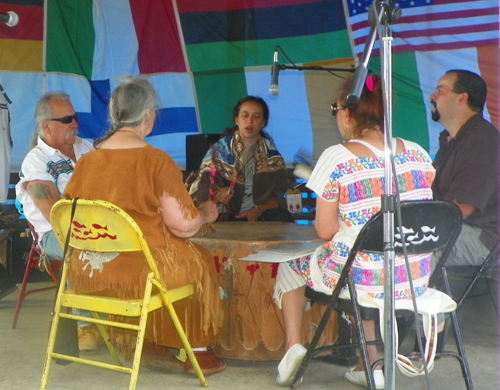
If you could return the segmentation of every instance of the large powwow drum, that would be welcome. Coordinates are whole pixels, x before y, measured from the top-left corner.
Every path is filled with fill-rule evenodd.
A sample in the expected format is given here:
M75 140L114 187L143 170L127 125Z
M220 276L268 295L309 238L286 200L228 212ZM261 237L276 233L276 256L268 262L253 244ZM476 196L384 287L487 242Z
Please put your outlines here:
M277 307L272 298L278 267L278 263L271 263L240 261L240 259L261 249L286 243L319 242L313 226L274 222L228 222L216 224L216 232L191 239L205 247L212 253L218 274L225 311L223 324L212 347L216 355L222 358L259 361L280 360L285 352L285 335L281 310ZM324 311L322 305L313 305L312 309L305 312L302 330L303 344L307 346L315 332ZM335 344L337 336L337 324L336 317L332 316L318 346Z

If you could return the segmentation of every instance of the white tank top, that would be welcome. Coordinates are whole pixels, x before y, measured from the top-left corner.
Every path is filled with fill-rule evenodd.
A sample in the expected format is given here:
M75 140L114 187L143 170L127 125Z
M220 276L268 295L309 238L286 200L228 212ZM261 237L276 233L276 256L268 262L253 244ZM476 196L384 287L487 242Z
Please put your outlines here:
M352 142L361 144L365 146L372 151L377 158L381 158L385 157L385 150L380 150L374 146L365 141L359 140L353 139L355 140L350 140L347 142ZM392 153L395 154L396 150L396 140L394 137L392 140Z

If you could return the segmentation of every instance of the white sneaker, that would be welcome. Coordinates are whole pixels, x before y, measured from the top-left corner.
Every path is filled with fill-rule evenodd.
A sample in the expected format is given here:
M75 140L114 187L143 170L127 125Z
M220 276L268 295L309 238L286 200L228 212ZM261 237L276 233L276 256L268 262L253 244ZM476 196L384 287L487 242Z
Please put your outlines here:
M350 382L356 384L363 385L367 387L368 385L366 380L365 371L354 371L354 366L345 374L345 378ZM385 380L384 375L382 370L375 370L373 373L374 380L376 389L385 389Z
M278 375L276 379L277 383L284 386L290 385L293 380L298 369L307 351L303 346L299 344L295 344L288 350L282 359L278 367Z

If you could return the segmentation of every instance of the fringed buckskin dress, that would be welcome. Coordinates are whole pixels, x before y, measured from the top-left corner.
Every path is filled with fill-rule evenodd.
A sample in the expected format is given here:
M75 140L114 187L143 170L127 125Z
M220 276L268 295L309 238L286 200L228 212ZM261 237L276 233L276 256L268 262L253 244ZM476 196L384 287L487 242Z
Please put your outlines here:
M131 216L141 228L155 260L162 278L168 288L174 288L195 282L195 294L189 298L176 302L174 306L193 347L207 347L218 330L222 315L214 263L209 253L202 247L185 238L180 238L171 233L162 221L159 198L165 193L178 201L185 217L191 220L199 214L183 183L182 173L170 157L162 151L148 145L141 148L119 149L98 149L90 152L79 161L62 197L69 199L77 198L105 200L119 206ZM70 280L76 290L82 292L102 292L124 298L140 298L144 289L145 276L148 270L145 260L137 253L122 253L111 261L101 264L98 270L93 268L73 254L69 275ZM145 339L173 348L183 348L165 308L150 313ZM128 334L115 330L114 337L120 350L128 355L133 351L134 341Z

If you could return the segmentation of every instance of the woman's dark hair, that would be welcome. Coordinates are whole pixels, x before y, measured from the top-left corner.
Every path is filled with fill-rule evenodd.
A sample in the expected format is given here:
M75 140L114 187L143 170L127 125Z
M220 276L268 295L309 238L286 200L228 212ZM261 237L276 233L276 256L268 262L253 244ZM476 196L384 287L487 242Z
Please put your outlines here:
M446 74L452 73L456 74L456 80L453 86L453 92L457 94L464 93L468 93L468 98L467 102L470 109L476 112L483 112L487 94L487 87L485 81L477 74L470 71L457 69L453 69L446 72Z
M352 77L346 79L340 90L338 101L341 107L349 108L350 115L354 120L356 124L353 133L353 137L355 137L366 128L377 126L383 131L384 111L382 90L381 77L378 75L370 75L367 79L372 79L368 82L370 88L367 87L367 82L364 84L359 101L354 105L349 106L347 100L347 96L351 88L353 81Z
M253 102L258 104L262 107L263 113L263 118L265 122L264 127L260 131L260 135L265 138L270 139L269 134L263 130L266 125L267 127L269 116L269 109L267 104L262 98L254 96L246 96L246 97L239 99L235 106L233 108L233 120L239 116L240 109L243 104L247 102ZM223 136L229 135L235 132L238 128L236 125L231 127L226 128L223 132Z

